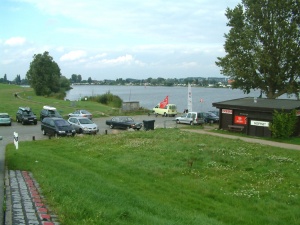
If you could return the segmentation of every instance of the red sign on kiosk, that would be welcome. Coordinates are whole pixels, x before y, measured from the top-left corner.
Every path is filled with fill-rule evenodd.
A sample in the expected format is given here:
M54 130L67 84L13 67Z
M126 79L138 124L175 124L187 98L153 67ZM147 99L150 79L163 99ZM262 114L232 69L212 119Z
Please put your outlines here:
M246 125L247 123L247 117L245 116L235 116L234 118L234 122L235 124L239 124Z

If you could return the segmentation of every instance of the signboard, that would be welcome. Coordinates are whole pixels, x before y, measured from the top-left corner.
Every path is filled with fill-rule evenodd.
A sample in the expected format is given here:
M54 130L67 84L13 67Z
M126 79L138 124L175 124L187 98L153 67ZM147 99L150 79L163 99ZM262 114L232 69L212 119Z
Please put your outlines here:
M269 127L269 122L264 121L260 121L252 120L251 123L252 126Z
M234 119L234 123L237 124L247 125L247 117L245 116L235 116Z
M232 114L233 112L233 110L226 109L222 109L222 113L225 114Z

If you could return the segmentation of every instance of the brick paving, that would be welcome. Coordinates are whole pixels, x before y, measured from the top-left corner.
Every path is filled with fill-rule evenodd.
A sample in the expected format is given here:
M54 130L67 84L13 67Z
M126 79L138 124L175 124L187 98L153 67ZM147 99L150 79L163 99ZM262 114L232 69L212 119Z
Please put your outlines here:
M33 178L32 174L26 171L10 170L6 171L5 180L6 202L5 225L59 225L58 221L57 216L51 214L49 210L43 202L44 198L41 196L38 184Z

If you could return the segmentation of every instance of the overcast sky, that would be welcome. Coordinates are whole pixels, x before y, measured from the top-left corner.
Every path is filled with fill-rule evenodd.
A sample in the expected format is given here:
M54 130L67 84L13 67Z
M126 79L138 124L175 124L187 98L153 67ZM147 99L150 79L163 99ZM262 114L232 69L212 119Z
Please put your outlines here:
M0 0L0 24L1 28L0 37L0 75L2 79L5 73L9 80L13 80L18 74L24 79L34 55L48 51L60 68L62 74L68 78L73 74L81 74L84 80L90 78L98 80L122 78L135 78L139 79L152 77L175 78L181 78L193 76L212 77L221 77L220 70L215 64L217 56L224 56L224 33L228 33L227 20L224 14L227 7L233 8L242 1L236 0L150 0L59 0Z

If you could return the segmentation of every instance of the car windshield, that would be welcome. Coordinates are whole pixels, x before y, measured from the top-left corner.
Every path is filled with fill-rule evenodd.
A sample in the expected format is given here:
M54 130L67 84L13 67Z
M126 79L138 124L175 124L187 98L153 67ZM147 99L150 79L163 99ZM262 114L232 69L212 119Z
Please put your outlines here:
M91 120L87 119L79 119L79 122L82 124L93 124L93 122Z
M81 113L84 114L91 114L89 112L85 110L81 110Z
M49 110L49 114L54 117L60 117L60 114L56 111Z
M9 118L9 115L0 115L0 118Z
M55 124L60 127L66 126L70 126L70 124L64 120L55 120Z
M214 117L218 117L213 113L207 113L207 116Z
M34 114L30 111L23 111L23 115L28 116L30 116Z

